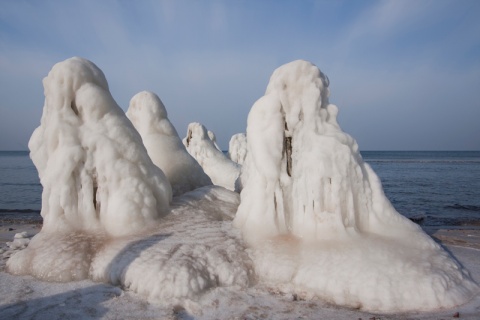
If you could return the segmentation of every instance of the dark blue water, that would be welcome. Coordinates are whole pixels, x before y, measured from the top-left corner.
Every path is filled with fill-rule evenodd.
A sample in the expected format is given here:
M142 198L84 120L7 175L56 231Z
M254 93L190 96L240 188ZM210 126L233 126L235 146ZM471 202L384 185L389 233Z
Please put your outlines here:
M424 219L419 223L427 227L445 226L460 227L480 227L480 152L476 151L460 152L376 152L362 152L363 159L369 164L381 179L385 193L399 213L409 217Z
M0 222L11 222L12 220L31 221L41 221L40 211L41 207L41 199L42 187L39 180L38 173L30 158L28 151L0 151Z
M363 158L375 171L381 178L386 195L401 214L416 220L424 227L438 227L442 226L457 227L480 227L480 152L379 152L367 151L362 153ZM28 152L10 152L0 151L0 222L23 221L41 221L40 213L42 188L40 184L37 172L29 157Z

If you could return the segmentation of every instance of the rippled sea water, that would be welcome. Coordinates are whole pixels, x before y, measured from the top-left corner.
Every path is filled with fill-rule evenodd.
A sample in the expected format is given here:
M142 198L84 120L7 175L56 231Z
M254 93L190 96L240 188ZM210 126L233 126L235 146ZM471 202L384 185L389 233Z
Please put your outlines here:
M480 152L476 151L448 152L443 151L429 152L388 152L384 151L378 152L369 151L362 153L363 158L374 170L381 179L386 194L398 212L408 217L416 218L425 226L431 226L480 227Z
M413 219L426 227L438 227L442 226L457 227L473 227L480 228L480 151L445 152L441 151L432 152L382 151L366 151L361 153L363 158L370 165L381 179L386 194L396 209L402 214ZM27 151L0 151L0 222L25 221L41 221L40 211L41 207L41 195L42 189L36 169L30 159Z

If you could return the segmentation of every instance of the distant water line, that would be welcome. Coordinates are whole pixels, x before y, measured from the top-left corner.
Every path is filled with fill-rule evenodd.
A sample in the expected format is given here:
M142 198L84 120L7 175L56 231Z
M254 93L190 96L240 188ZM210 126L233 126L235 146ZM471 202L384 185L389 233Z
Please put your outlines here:
M370 164L381 180L386 194L394 206L399 212L426 227L437 227L444 226L461 228L466 227L480 227L480 151L362 151L362 156L365 161ZM28 151L0 151L0 222L23 221L41 221L40 211L42 187L39 180L37 171L30 158Z

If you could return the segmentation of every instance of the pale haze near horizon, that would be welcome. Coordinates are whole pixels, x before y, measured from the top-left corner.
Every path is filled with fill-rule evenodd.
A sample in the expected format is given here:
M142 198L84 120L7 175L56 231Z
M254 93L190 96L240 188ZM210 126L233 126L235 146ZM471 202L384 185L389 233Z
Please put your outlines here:
M233 133L245 132L248 112L255 101L263 95L271 73L282 64L298 59L305 59L317 65L330 78L330 102L340 107L338 119L342 129L357 140L361 150L480 150L480 0L421 0L417 1L89 1L0 1L0 150L26 150L31 133L39 125L44 101L42 81L54 64L76 55L91 60L105 73L113 98L126 111L131 97L143 90L153 91L161 98L167 109L171 121L181 136L185 136L188 123L199 122L215 133L220 146L225 150Z

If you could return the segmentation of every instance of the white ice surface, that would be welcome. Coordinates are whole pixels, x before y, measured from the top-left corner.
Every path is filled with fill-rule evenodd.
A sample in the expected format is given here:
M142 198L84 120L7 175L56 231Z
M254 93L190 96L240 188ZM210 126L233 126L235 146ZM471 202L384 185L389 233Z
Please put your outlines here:
M199 163L215 185L221 186L230 190L235 190L235 183L240 173L240 166L231 160L216 146L215 142L211 140L210 136L213 135L208 133L206 128L199 123L190 123L187 131L187 135L183 140L183 142L189 152Z
M246 157L247 151L247 142L246 135L243 133L239 133L232 136L229 143L229 148L228 153L231 160L240 165L243 165L244 162Z
M158 96L152 92L144 91L137 94L131 99L129 108L126 114L142 137L143 142L153 163L159 167L164 173L171 184L174 196L176 196L203 186L212 184L211 180L205 173L202 168L192 156L187 151L174 127L169 120L167 114L167 110Z
M47 233L42 231L33 238L27 248L12 255L7 264L7 271L17 275L32 275L43 280L52 281L76 281L89 278L93 280L117 285L138 293L149 301L157 303L161 302L174 303L192 299L198 300L202 294L217 287L234 286L238 288L245 288L251 285L253 278L253 270L238 230L232 229L231 222L239 200L239 194L217 186L207 186L174 198L170 214L160 220L155 226L141 234L119 237L112 237L105 234L80 232L68 233Z
M209 138L213 143L216 148L220 151L222 151L220 147L218 145L216 140L216 136L213 131L208 130L207 133Z
M336 119L338 108L329 103L328 79L317 67L307 61L295 61L274 70L265 94L253 106L248 117L247 138L248 152L242 171L242 183L241 202L234 221L254 249L252 256L257 276L270 285L280 287L289 292L301 292L306 296L316 296L336 304L368 310L396 312L414 310L431 310L451 307L468 301L478 290L478 286L471 280L466 271L415 224L396 212L384 194L380 181L373 171L362 159L355 141L340 129Z
M370 315L362 311L397 313L422 310L435 310L434 318L460 310L463 316L479 315L478 289L464 268L417 226L397 214L384 195L378 178L361 160L354 140L342 132L336 123L336 108L326 103L326 80L317 68L306 62L298 62L273 74L274 88L252 108L247 129L248 146L241 206L239 194L217 186L206 186L174 198L172 203L156 211L159 216L149 216L149 209L171 196L170 185L161 171L151 161L138 133L111 98L100 70L88 61L76 58L55 66L46 81L46 100L41 127L35 131L31 141L32 157L49 192L44 197L44 227L30 242L27 248L15 248L3 253L10 257L6 269L19 277L1 273L0 318L28 317L53 318L143 317L224 319L238 317L290 319L294 317L350 318ZM228 175L236 171L222 166L214 151L218 151L202 125L193 125L185 141L218 173ZM109 216L95 220L103 211L84 217L80 213L90 213L88 208L81 210L72 194L82 195L83 189L91 197L81 203L96 208L111 200L126 207L117 207L117 211L141 222L132 229ZM463 254L461 261L478 278L478 250ZM47 284L26 276L51 281L80 281L66 284ZM107 285L95 284L84 279L120 286L122 291ZM98 189L111 191L106 198L99 198ZM441 311L466 302L473 297L474 301L459 308ZM117 199L116 189L125 189L124 199ZM156 189L161 195L159 199L150 197ZM127 207L134 199L140 208ZM241 233L250 241L250 248L245 245ZM414 314L420 318L428 318L433 314ZM83 97L83 90L94 90L92 94ZM72 148L80 158L69 157ZM304 148L304 144L313 143L317 148ZM49 90L51 82L56 94L52 96ZM119 169L118 175L110 174L114 168ZM233 217L240 230L232 227Z
M39 173L40 180L43 187L42 202L43 232L54 233L64 233L80 231L103 232L117 236L135 233L148 227L169 211L169 203L172 197L170 185L162 171L155 166L149 158L140 136L111 95L103 72L91 62L81 58L72 58L56 64L43 81L45 98L41 124L34 132L29 142L30 155Z
M256 283L249 288L231 287L221 287L207 291L197 300L172 301L146 302L145 297L126 288L122 289L108 284L94 282L90 280L62 283L40 281L29 276L14 276L0 271L0 319L133 319L270 319L274 320L287 319L334 319L343 320L375 318L385 320L421 319L426 320L451 319L457 311L461 319L477 320L480 313L480 294L466 304L452 309L446 309L423 313L403 313L393 314L371 313L355 309L338 307L316 298L306 299L300 295L295 296L261 283ZM480 251L476 249L449 246L448 248L462 264L471 271L473 279L480 282Z

